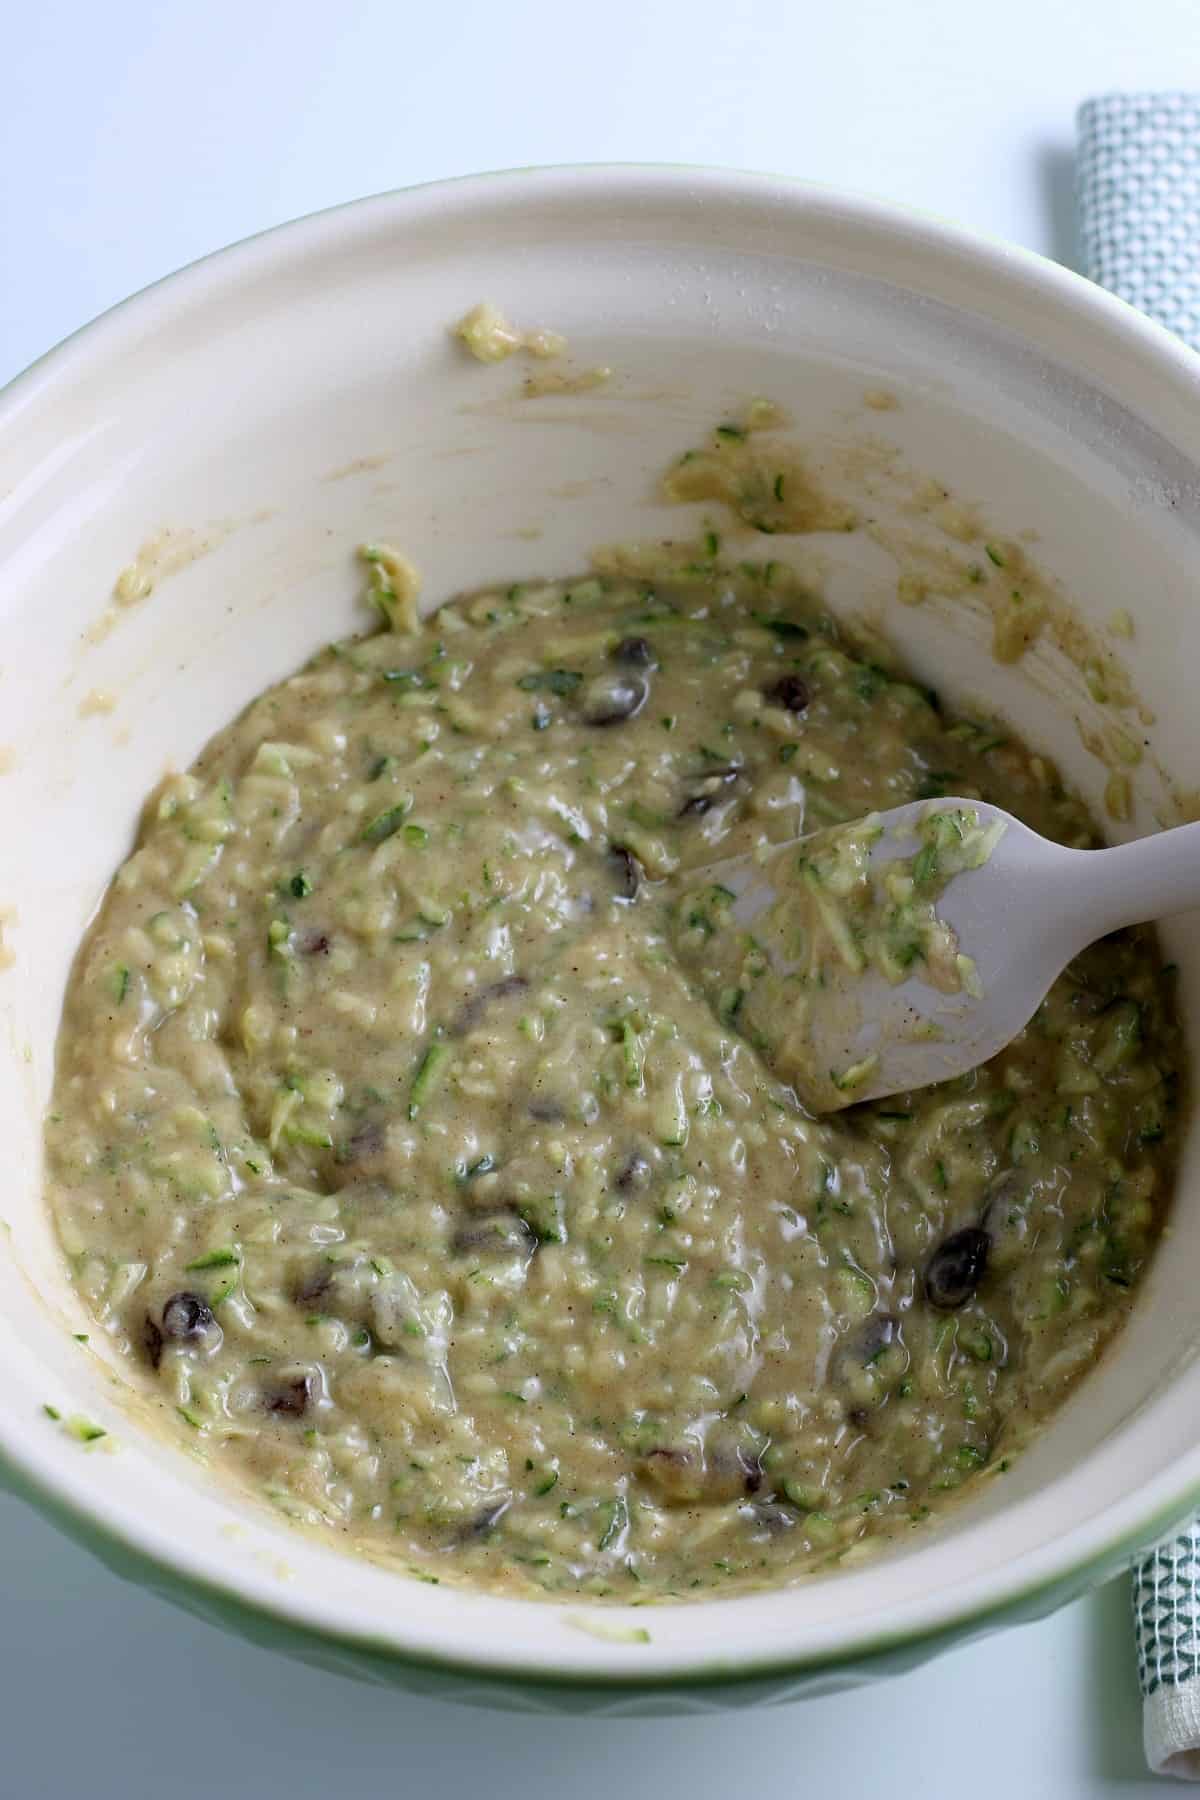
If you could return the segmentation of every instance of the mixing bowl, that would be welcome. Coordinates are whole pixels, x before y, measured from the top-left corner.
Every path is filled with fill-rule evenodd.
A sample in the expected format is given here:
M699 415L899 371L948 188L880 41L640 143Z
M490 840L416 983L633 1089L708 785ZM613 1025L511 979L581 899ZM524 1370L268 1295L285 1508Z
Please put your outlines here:
M658 1710L801 1696L898 1669L970 1633L1040 1614L1115 1570L1200 1496L1200 1376L1194 1268L1200 1265L1200 1132L1187 1136L1171 1230L1119 1341L1012 1472L901 1552L781 1591L646 1609L521 1601L410 1580L311 1538L226 1487L140 1415L125 1374L73 1297L41 1202L39 1128L70 957L107 878L128 847L143 796L169 762L182 766L239 707L329 639L364 625L352 547L366 537L400 543L423 571L428 602L480 582L569 573L597 543L680 533L655 484L665 464L750 394L787 407L802 436L884 438L1009 533L1036 533L1036 555L1095 626L1127 608L1137 622L1126 656L1152 723L1128 834L1169 815L1159 767L1200 783L1192 670L1199 666L1200 362L1121 303L1047 262L914 215L773 178L659 169L599 168L490 176L369 200L278 230L177 274L90 326L14 383L0 401L0 898L12 962L0 975L0 1132L6 1150L0 1243L0 1444L6 1481L123 1573L246 1633L332 1667L504 1706ZM953 696L981 693L1051 752L1094 800L1107 775L1076 729L1092 703L1075 667L1049 650L1000 670L979 616L895 603L895 573L880 556L834 575L834 600L873 608L913 662ZM483 369L452 342L447 325L485 295L521 321L565 331L577 366L611 365L613 380L589 394L522 400L513 364ZM1166 930L1188 1016L1200 1017L1200 939L1185 919ZM155 582L149 598L109 611L115 576L132 561ZM47 1413L95 1419L110 1435L87 1447ZM863 408L874 389L896 394L898 409Z

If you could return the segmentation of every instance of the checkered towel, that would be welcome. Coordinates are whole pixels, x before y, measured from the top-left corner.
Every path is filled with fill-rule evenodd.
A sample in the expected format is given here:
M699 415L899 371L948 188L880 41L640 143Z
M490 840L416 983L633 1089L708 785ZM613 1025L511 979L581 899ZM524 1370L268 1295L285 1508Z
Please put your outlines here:
M1113 94L1089 100L1080 109L1077 185L1084 272L1200 349L1200 95L1168 94Z

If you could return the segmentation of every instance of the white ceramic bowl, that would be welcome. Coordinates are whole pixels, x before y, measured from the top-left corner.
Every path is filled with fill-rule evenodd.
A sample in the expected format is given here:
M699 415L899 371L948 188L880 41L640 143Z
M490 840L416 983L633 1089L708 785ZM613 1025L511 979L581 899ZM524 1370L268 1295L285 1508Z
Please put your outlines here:
M598 541L679 533L680 519L654 503L656 472L739 399L762 392L789 406L804 431L863 429L863 389L893 387L904 406L869 422L1007 530L1036 529L1039 555L1095 622L1129 606L1139 621L1129 660L1156 717L1153 751L1185 781L1197 781L1199 362L1131 310L1051 264L929 220L772 178L618 167L488 177L380 198L284 228L199 264L111 312L22 376L0 400L0 739L16 760L0 783L0 906L15 905L14 966L0 975L0 1139L6 1148L0 1253L0 1444L10 1481L127 1573L294 1652L347 1668L506 1704L660 1708L814 1692L908 1663L970 1630L1044 1610L1111 1570L1200 1494L1200 1380L1194 1273L1200 1262L1200 1134L1189 1140L1168 1249L1152 1266L1129 1330L1028 1456L940 1529L874 1566L755 1597L601 1615L610 1627L647 1627L649 1642L593 1635L581 1606L516 1602L404 1580L314 1542L229 1494L123 1411L121 1378L70 1333L89 1328L66 1284L39 1196L39 1133L67 964L91 909L130 840L141 799L168 759L183 765L244 702L327 640L363 624L349 549L364 536L401 542L424 571L430 601L482 580L569 572ZM889 622L913 658L951 692L985 688L1095 796L1104 776L1073 730L1079 687L1065 668L998 672L977 632L894 606ZM448 340L447 324L482 295L567 333L579 360L615 368L612 389L582 399L513 404L514 368L480 369ZM123 563L165 526L183 551L203 548L97 646L84 641ZM1200 942L1186 920L1167 933L1191 1016L1200 1017ZM100 1420L120 1442L116 1454L83 1448L43 1415L43 1402ZM79 717L80 699L97 687L117 695L116 713ZM1144 803L1156 798L1148 763L1138 774Z

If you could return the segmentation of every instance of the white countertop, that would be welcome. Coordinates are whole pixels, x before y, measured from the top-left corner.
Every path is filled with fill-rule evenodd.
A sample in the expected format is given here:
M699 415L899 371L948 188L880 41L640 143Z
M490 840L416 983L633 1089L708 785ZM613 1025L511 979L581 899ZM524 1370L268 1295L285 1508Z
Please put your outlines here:
M825 0L611 0L585 10L549 0L460 0L446 12L402 0L45 0L5 9L0 117L0 380L97 312L185 261L270 224L363 193L488 167L608 159L719 163L786 171L920 205L1071 260L1073 111L1081 97L1115 87L1200 87L1200 11L1195 0ZM1162 1793L1144 1771L1126 1586L1119 1582L1043 1623L986 1640L890 1683L797 1707L722 1717L611 1723L472 1714L316 1673L229 1638L115 1579L17 1503L0 1499L0 1793L15 1800L137 1800L431 1793L444 1800L479 1792L532 1800L764 1793L837 1800L920 1793L923 1800L1077 1800Z

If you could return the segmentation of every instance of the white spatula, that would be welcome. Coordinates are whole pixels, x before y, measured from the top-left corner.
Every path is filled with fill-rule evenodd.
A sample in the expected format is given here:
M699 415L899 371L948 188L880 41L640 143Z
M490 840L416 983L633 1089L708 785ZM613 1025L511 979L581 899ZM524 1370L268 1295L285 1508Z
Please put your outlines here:
M817 1112L945 1081L988 1060L1023 1030L1060 971L1087 945L1115 929L1200 906L1200 824L1190 824L1104 851L1068 849L1046 840L1000 809L973 800L943 799L909 804L872 817L861 827L835 827L753 857L731 859L687 878L679 950L725 1021L755 1042L775 1071ZM910 918L914 904L942 926L938 964L913 949L913 931L895 927L895 918ZM833 851L839 869L856 832L858 914L843 915L842 875L819 875ZM892 920L882 962L873 958L861 908L865 895ZM952 847L960 839L979 848L976 866L959 867ZM939 871L938 836L952 845ZM900 965L887 945L901 942Z

